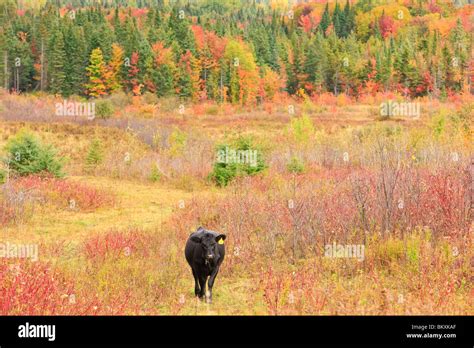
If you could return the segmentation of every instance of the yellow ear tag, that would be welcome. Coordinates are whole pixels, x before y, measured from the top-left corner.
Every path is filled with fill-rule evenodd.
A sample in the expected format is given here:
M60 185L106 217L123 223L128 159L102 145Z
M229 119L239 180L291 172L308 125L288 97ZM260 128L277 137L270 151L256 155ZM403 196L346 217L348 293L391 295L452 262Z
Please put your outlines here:
M224 240L222 239L221 238L218 242L218 244L224 244Z

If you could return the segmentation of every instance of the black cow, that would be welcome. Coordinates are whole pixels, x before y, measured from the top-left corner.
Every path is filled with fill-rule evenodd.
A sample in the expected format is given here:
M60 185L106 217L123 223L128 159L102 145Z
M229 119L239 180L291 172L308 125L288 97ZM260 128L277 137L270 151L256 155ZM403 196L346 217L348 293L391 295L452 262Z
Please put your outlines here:
M220 266L224 260L225 252L225 247L223 242L226 238L226 234L219 234L213 231L207 230L200 226L196 231L190 235L185 247L185 256L187 261L191 267L195 282L195 295L202 299L206 293L206 299L208 303L212 303L212 288ZM208 287L208 292L206 292L206 282L209 276Z

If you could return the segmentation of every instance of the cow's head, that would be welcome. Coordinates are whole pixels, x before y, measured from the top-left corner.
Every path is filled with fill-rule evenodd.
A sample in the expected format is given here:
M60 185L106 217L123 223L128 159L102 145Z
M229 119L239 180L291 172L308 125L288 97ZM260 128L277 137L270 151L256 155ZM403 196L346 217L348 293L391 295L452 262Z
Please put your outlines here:
M218 244L223 242L226 238L226 234L221 234L217 235L217 236L213 233L208 232L201 228L197 232L203 231L199 235L195 235L191 237L192 241L200 244L203 253L202 256L206 263L206 264L210 262L213 263L217 262L221 256L218 248Z

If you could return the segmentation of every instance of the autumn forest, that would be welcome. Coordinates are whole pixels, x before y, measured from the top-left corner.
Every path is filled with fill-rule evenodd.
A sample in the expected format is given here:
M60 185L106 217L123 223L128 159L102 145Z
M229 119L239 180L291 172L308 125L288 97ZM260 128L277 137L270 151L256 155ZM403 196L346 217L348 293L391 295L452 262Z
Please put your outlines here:
M110 1L46 1L44 5L18 6L11 0L0 3L0 79L4 88L21 92L44 91L65 96L76 95L100 97L122 90L138 95L151 91L159 97L173 95L195 102L206 100L239 104L251 104L271 100L278 93L301 96L328 92L356 97L362 94L392 91L408 97L431 96L438 98L468 90L473 67L470 61L472 21L468 20L472 8L448 2L407 0L403 1L318 1L290 4L285 1L180 1L146 0L132 2Z

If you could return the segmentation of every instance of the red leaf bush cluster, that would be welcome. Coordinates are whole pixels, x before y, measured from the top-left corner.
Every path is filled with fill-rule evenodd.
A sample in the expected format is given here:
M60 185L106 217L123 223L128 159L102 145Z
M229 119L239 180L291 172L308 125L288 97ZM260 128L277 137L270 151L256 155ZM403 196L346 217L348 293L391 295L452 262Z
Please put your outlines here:
M0 315L86 315L109 314L123 314L124 304L123 299L117 299L114 305L105 306L97 297L78 290L73 281L54 269L51 265L40 262L32 262L25 260L12 260L0 259L0 303Z
M170 223L170 228L184 240L188 237L184 232L200 225L229 234L232 248L238 247L242 260L250 265L256 256L262 253L269 256L284 253L294 259L313 253L320 253L321 246L333 241L363 243L368 234L379 233L385 236L402 235L417 227L428 227L436 238L467 235L470 226L468 172L455 170L431 170L419 168L401 168L397 180L393 180L392 194L387 194L388 188L383 186L389 179L373 169L360 169L335 168L323 170L309 178L305 175L280 181L264 177L245 178L235 183L226 197L212 202L200 198L189 202L186 210L176 212Z
M89 237L83 244L83 250L86 257L92 260L102 260L108 257L115 257L135 255L137 253L143 257L147 257L149 254L149 250L152 237L138 230L118 231L112 230L107 232Z
M85 211L92 211L101 207L114 205L114 197L109 193L89 186L83 183L76 182L69 180L35 176L27 176L15 180L12 184L15 187L28 191L35 191L44 201L54 203L63 208Z

